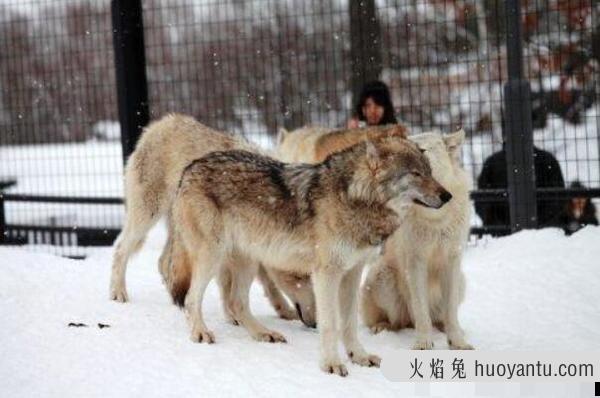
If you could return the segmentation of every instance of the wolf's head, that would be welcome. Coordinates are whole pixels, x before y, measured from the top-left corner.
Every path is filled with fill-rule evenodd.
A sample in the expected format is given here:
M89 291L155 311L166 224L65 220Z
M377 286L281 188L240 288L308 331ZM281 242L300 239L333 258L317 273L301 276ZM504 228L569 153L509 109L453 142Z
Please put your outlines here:
M299 318L307 327L316 328L316 305L310 275L298 274L272 269L270 273L271 277L275 280L276 285L285 293L292 302Z
M432 132L413 135L409 139L417 145L424 153L430 164L432 170L432 174L437 181L445 185L449 185L455 183L458 174L462 172L459 160L461 148L465 138L465 133L462 129L453 133L444 135Z
M349 193L351 197L376 200L391 203L393 207L400 207L412 203L431 208L439 208L452 198L451 194L433 178L429 161L416 144L404 139L383 138L375 141L368 141L363 144L365 152L364 162L358 166L349 189Z
M472 187L471 176L465 171L460 162L460 153L465 137L463 129L450 134L426 133L410 136L410 140L416 143L430 162L433 177L440 183L453 195L453 199L448 205L438 210L430 209L419 206L413 206L412 211L418 212L421 223L425 220L438 220L432 226L456 229L455 228L468 225L466 221L470 217L469 192ZM458 222L459 218L464 222Z

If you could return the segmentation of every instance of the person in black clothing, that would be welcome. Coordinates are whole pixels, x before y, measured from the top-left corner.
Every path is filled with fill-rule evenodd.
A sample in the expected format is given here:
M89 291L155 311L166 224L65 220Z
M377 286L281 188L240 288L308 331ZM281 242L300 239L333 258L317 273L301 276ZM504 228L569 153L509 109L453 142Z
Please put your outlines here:
M566 234L570 235L587 225L599 225L596 215L596 208L589 197L575 197L567 202L563 213L560 218L560 221ZM570 186L570 188L581 189L586 188L579 181L575 181Z
M565 184L559 163L552 154L534 146L534 161L536 184L538 188L549 187L559 187L564 188ZM507 189L506 152L504 148L502 150L493 154L485 161L481 172L478 178L477 183L479 189ZM499 202L491 202L475 201L475 209L482 221L484 226L493 226L510 225L509 205L507 201ZM538 227L561 226L559 219L565 205L564 200L537 200Z
M384 83L380 81L371 81L363 86L361 93L355 107L353 117L348 121L347 128L358 128L363 121L368 126L392 124L397 124L398 122L396 118L393 104L388 86Z

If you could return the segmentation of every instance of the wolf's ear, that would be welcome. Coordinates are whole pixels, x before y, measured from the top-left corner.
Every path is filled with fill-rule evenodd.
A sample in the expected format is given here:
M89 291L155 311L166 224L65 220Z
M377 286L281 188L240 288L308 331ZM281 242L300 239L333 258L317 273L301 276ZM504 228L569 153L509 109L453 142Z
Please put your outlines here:
M445 135L443 137L444 142L446 146L448 152L453 159L458 159L460 152L461 147L464 142L465 138L465 132L461 127L461 129L453 133Z
M407 128L404 126L400 124L395 124L390 127L387 131L387 135L390 137L397 137L406 139L407 137Z
M381 161L379 152L375 145L370 140L366 140L366 159L369 169L375 172L380 166Z
M277 135L276 141L276 145L279 146L280 146L290 133L287 129L283 128L280 128Z

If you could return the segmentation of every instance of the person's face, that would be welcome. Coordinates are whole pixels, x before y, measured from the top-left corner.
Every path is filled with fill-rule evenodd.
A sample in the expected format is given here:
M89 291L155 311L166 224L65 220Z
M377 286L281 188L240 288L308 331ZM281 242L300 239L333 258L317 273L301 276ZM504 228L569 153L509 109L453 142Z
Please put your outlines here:
M375 103L371 97L366 99L366 100L362 108L362 112L366 120L367 125L378 125L382 119L384 114L384 108L381 106Z

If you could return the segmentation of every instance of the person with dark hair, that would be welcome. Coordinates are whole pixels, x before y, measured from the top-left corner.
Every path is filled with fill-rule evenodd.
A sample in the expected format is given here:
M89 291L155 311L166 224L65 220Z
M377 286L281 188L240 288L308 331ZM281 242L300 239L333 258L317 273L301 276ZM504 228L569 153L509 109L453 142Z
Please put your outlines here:
M560 221L566 234L570 235L587 225L598 225L599 223L596 214L596 208L589 197L573 197L566 203L564 211L560 218ZM570 188L577 189L584 189L585 187L580 181L574 181L570 186Z
M548 188L553 187L564 188L565 184L559 163L551 153L534 146L534 163L536 184L537 188ZM479 189L507 189L507 181L506 152L504 148L486 159L481 172L478 178L477 183ZM482 221L484 226L510 226L509 206L507 201L494 202L475 201L475 209ZM543 200L537 199L537 213L538 227L563 227L559 219L564 207L564 200Z
M348 121L347 128L354 128L360 127L362 121L368 126L391 124L397 124L398 122L394 114L394 109L389 89L387 85L380 81L371 81L363 86L361 93L355 107L353 117Z

